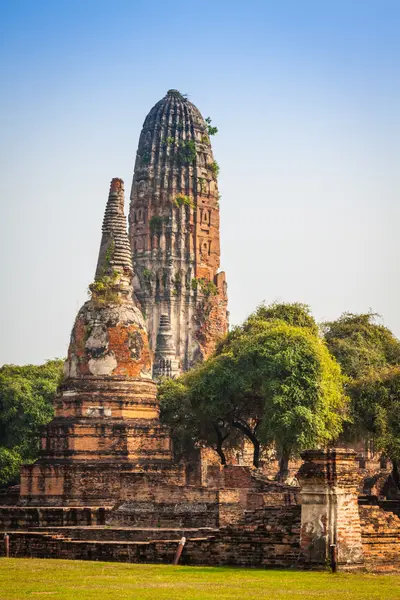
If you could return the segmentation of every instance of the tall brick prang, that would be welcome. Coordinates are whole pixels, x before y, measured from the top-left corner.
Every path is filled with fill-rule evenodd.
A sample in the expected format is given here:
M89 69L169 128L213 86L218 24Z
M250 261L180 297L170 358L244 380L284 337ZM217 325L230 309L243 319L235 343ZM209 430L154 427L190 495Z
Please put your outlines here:
M157 353L157 338L164 314L169 318L175 351L176 367L172 358L172 377L180 370L186 370L211 353L218 338L228 331L227 300L225 273L218 273L220 261L218 166L214 159L210 142L208 126L197 108L176 90L169 90L166 96L155 105L146 117L140 137L132 185L129 221L135 271L134 288L145 314L151 348Z

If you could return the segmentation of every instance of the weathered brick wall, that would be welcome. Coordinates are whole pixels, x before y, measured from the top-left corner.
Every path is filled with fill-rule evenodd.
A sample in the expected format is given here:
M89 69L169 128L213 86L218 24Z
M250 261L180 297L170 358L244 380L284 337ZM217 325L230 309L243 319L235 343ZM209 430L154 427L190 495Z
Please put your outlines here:
M386 511L382 508L376 505L369 505L363 504L359 506L360 514L362 542L365 560L367 567L372 570L379 571L385 571L400 570L400 518L392 512Z
M0 490L0 506L9 506L16 505L19 499L20 491L20 485L14 485Z
M158 526L165 527L213 527L218 526L219 513L218 500L218 491L205 488L197 488L189 486L177 486L164 484L151 484L144 481L141 486L130 490L126 490L125 499L111 515L109 523L114 525L118 524L139 527L154 527Z
M70 463L64 464L42 463L38 462L32 465L27 465L22 468L21 475L22 486L24 490L23 497L25 503L39 506L64 504L68 506L113 504L131 496L142 486L143 482L150 481L157 485L166 483L180 485L185 485L187 481L186 464L180 464L146 463L141 466L127 462L113 463L90 461L86 463Z
M206 531L186 532L188 540L183 552L181 560L181 564L204 565L230 565L264 567L288 567L295 566L299 553L300 507L276 508L266 510L257 516L258 522L223 528L211 535ZM14 557L64 558L71 559L129 562L171 563L177 549L177 538L168 540L152 539L148 541L123 540L123 533L111 533L106 529L98 529L95 535L97 539L81 541L74 532L75 540L68 539L69 529L63 534L67 537L62 538L59 531L39 532L10 532L10 554Z
M26 533L39 533L72 540L93 541L105 542L108 541L120 542L165 540L178 541L184 536L187 538L209 537L218 533L218 529L209 527L205 528L164 528L166 527L144 528L117 527L109 526L78 526L62 527L53 526L44 528L36 528L31 531Z
M2 506L0 509L0 530L6 530L36 527L59 526L104 525L111 511L111 507L44 507Z

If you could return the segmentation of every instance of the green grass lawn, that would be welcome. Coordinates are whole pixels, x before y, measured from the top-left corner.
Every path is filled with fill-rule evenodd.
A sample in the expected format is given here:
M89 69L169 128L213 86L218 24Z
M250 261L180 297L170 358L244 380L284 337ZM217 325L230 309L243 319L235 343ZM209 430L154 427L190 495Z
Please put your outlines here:
M277 571L233 568L183 567L76 561L28 559L4 559L0 560L0 600L22 600L28 598L50 598L56 600L177 600L286 599L318 599L391 600L400 599L400 575L343 574L335 575L326 573L291 571Z

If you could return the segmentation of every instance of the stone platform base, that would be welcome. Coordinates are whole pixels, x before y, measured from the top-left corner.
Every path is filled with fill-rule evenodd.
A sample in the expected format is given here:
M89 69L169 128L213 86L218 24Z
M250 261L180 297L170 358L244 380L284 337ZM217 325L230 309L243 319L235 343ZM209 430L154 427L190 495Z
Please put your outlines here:
M274 567L287 568L295 566L299 555L300 507L294 506L283 509L279 508L268 508L267 513L268 527L264 524L217 528L143 528L115 527L57 527L35 528L28 530L8 531L10 538L10 557L22 557L94 560L139 563L139 562L172 564L181 537L185 536L187 541L183 551L180 563L190 565L230 565L260 567ZM1 546L0 554L4 551Z

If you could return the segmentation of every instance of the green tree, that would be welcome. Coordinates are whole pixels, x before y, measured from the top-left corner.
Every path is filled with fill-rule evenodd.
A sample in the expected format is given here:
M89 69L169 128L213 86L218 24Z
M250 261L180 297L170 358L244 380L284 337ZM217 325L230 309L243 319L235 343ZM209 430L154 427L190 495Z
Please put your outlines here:
M62 376L63 360L50 360L41 366L30 365L21 366L5 365L0 368L0 484L4 485L17 480L20 464L34 461L37 457L39 445L40 428L49 422L53 416L52 400Z
M374 313L356 314L346 312L338 320L324 323L322 328L326 342L330 351L336 358L340 364L343 372L352 379L357 379L381 368L386 368L387 366L400 364L400 342L389 329L376 322L378 316Z
M345 436L347 440L360 440L373 439L375 448L381 451L391 459L393 467L393 479L400 488L399 465L400 429L399 424L399 397L400 342L389 329L377 323L377 315L371 312L364 314L345 313L337 320L323 325L326 342L331 352L335 356L347 378L346 388L350 399L349 419L346 425Z
M248 317L247 322L251 322L255 320L272 321L280 320L290 325L298 327L306 328L316 335L319 335L319 328L314 318L308 305L301 303L283 303L275 302L269 305L260 304L254 313Z
M307 307L299 304L285 305L275 304L269 307L260 306L241 326L235 328L218 346L214 355L195 369L179 378L183 384L182 393L186 401L175 404L194 408L194 416L201 419L204 426L211 429L213 423L224 423L229 430L241 431L254 445L253 464L258 467L261 445L275 445L280 455L280 478L286 477L289 457L306 448L332 442L340 434L345 413L346 401L340 367L330 354Z
M319 335L319 328L312 314L308 305L300 303L281 303L275 302L269 305L262 303L258 306L254 312L249 315L242 325L233 327L229 333L218 344L216 350L216 354L226 351L234 340L246 333L251 333L251 331L256 330L260 323L280 321L294 326L309 329L314 335Z
M391 459L393 468L393 481L400 490L400 366L396 366L373 371L368 375L357 380L352 380L348 387L350 396L352 400L352 409L355 428L359 431L366 431L373 435L376 447Z
M165 379L159 384L158 393L160 404L160 420L169 427L174 445L174 452L177 459L190 455L193 450L200 446L212 447L218 454L222 464L226 464L225 449L237 446L238 441L232 433L229 424L194 402L189 393L193 380L197 378L197 371L193 371L189 374L185 374L178 379Z

